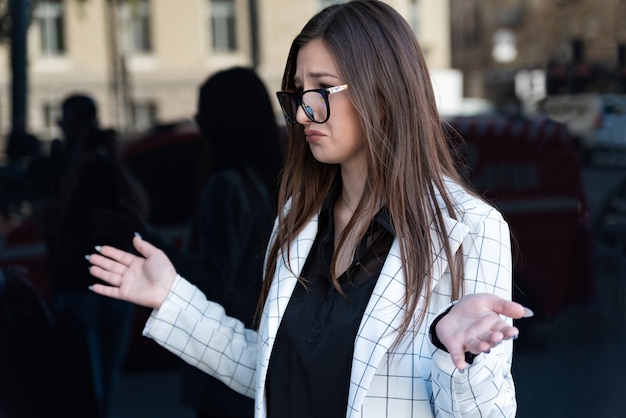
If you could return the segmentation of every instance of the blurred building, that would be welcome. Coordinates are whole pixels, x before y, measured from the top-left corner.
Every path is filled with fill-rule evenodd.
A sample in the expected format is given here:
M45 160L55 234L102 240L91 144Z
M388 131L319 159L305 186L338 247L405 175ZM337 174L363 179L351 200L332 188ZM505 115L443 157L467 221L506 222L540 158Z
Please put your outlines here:
M505 105L519 96L515 90L515 79L519 72L535 72L535 82L542 81L541 73L545 84L534 86L538 89L544 88L547 94L588 92L625 92L624 77L626 73L625 53L626 37L626 2L619 0L450 0L452 40L452 66L461 70L465 80L464 88L467 96L484 97Z
M196 110L196 88L212 72L234 65L255 66L271 91L279 89L283 68L291 41L308 19L319 9L337 1L317 0L35 0L28 35L28 103L27 129L44 141L58 135L57 121L60 102L64 96L77 91L93 95L99 104L101 123L127 133L144 131L158 123L167 123L191 118ZM434 70L450 68L451 59L448 3L440 0L388 0L390 4L400 11L412 25L421 41L429 64ZM0 92L0 153L4 152L4 141L10 129L11 101L9 46L2 43L0 50Z

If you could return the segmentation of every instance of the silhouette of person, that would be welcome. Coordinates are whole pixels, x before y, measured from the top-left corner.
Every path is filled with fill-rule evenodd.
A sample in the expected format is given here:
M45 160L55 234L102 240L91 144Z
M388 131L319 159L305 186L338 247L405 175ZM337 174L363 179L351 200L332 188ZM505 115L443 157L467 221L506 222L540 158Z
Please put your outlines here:
M221 303L229 314L252 326L262 281L264 253L276 214L275 194L282 160L278 129L269 95L263 83L253 69L234 67L214 73L199 88L196 121L204 141L206 158L201 158L201 178L206 178L198 193L196 207L190 223L190 232L185 250L172 256L177 268L205 293ZM184 403L195 410L197 417L252 417L254 413L254 401L234 391L219 381L194 367L184 364L182 371L182 395Z
M93 281L88 272L86 263L76 263L76 259L106 242L130 249L132 233L138 230L147 213L147 205L141 189L131 176L117 153L117 139L114 131L101 129L98 125L96 103L87 95L77 94L67 97L62 104L62 116L59 122L64 141L55 140L51 149L51 156L46 168L47 184L34 189L46 191L45 202L40 210L40 223L46 239L55 312L60 316L73 319L82 330L92 382L72 382L79 374L72 374L68 386L93 387L93 397L97 416L106 418L113 388L121 373L130 339L129 334L134 316L134 308L131 304L94 297L87 287ZM112 214L127 222L113 223L105 219ZM69 367L82 367L76 363Z

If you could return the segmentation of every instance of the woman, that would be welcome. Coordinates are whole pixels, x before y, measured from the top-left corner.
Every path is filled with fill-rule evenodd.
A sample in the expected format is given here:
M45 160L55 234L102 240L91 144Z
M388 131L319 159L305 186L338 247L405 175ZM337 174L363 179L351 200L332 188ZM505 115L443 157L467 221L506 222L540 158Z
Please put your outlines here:
M207 301L199 291L179 276L162 252L136 236L134 242L143 259L107 246L90 256L92 274L108 282L111 286L93 285L94 292L156 308L143 332L192 364L254 399L257 417L514 416L516 408L514 385L510 373L512 341L519 333L510 320L530 314L520 305L511 301L511 261L509 229L498 212L463 188L448 152L423 56L407 22L383 2L357 0L329 7L312 18L292 44L283 79L283 91L277 94L289 125L289 140L279 198L280 211L267 253L265 279L260 300L258 330L245 329L242 323L226 316L219 305Z
M201 167L207 171L203 177L207 178L200 190L195 211L190 223L190 233L183 251L166 251L179 273L196 286L211 300L219 303L229 315L240 320L248 327L254 324L255 309L262 283L264 254L276 215L276 191L282 160L279 135L270 97L262 81L251 68L235 67L213 73L199 88L196 121L206 145L206 154L201 160ZM189 364L182 368L182 400L195 411L197 418L239 418L252 417L254 412L253 400L231 390L221 382ZM255 112L249 112L250 103L255 103ZM246 114L246 123L240 123L242 114Z

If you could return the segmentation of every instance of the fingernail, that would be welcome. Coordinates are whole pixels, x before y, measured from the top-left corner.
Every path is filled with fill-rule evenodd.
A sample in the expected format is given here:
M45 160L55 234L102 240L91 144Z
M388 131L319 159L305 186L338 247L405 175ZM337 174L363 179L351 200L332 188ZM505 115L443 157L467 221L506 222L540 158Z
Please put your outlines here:
M95 246L95 250L98 252L101 252L102 248L102 246Z
M517 340L519 336L519 334L516 334L512 336L509 338L512 340Z
M529 318L534 316L534 312L530 309L526 307L524 309L524 313L523 318Z
M89 285L91 286L88 286L88 289L91 291L93 291L93 285Z
M465 373L465 369L458 369L458 370L460 374L464 374Z
M141 234L138 232L134 232L135 237L140 238L138 239L142 239Z
M91 260L90 259L90 255L86 255L84 256L87 261Z

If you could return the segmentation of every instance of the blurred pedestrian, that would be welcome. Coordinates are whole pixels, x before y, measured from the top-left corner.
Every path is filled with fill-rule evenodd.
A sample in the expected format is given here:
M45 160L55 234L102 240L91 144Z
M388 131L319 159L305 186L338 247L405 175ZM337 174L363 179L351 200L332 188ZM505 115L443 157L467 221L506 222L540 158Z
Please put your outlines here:
M206 179L198 194L196 208L190 226L190 236L185 240L187 247L180 252L168 252L177 268L207 295L221 304L230 315L240 320L249 327L253 326L255 308L260 292L263 274L263 258L276 214L276 192L282 159L276 122L271 101L263 82L252 69L235 67L212 74L199 88L196 121L205 142L205 157L200 159L202 170L201 178ZM196 368L185 364L183 368L182 391L183 401L195 411L198 418L216 417L235 418L252 417L254 413L253 400L234 391L218 380Z
M148 210L143 192L118 156L116 133L99 127L96 102L89 95L75 94L67 97L62 104L62 115L59 123L64 139L53 142L50 159L38 178L46 185L33 188L46 194L38 199L41 209L37 211L46 240L55 312L66 321L75 322L77 329L85 337L78 340L87 349L88 373L70 373L67 389L92 387L97 417L107 417L112 393L123 367L129 345L129 334L134 316L134 306L129 303L95 297L87 288L92 281L85 264L76 262L77 258L104 242L133 251L129 238L143 223ZM105 220L109 213L128 221L123 223L112 223ZM91 376L91 382L72 381L83 375ZM84 368L77 357L74 364L69 364L67 368ZM69 399L74 399L74 394L68 393Z

